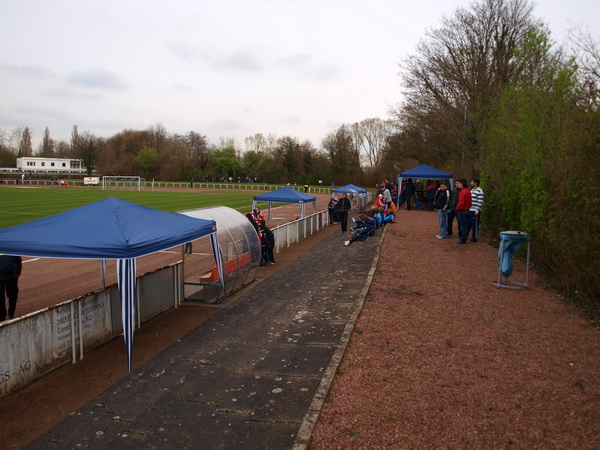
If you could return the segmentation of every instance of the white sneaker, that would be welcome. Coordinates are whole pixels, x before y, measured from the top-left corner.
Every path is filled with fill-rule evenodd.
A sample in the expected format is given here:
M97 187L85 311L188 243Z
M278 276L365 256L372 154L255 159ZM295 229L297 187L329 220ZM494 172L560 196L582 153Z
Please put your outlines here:
M350 246L351 244L350 240L348 240L344 242L345 247L346 246Z
M353 216L352 221L355 222L356 222L356 220Z

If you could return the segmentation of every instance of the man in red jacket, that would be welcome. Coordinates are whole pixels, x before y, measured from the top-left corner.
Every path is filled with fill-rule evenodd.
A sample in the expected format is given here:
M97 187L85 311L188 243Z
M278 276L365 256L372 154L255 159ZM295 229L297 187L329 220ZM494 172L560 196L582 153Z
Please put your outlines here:
M466 179L463 178L459 180L459 199L456 208L456 212L460 230L460 236L456 244L466 244L470 229L471 219L470 221L471 195Z

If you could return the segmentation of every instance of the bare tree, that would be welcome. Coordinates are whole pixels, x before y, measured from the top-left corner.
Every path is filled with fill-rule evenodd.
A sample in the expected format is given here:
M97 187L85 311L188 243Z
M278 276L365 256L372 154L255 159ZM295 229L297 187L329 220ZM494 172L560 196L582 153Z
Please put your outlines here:
M268 143L266 139L262 133L258 133L252 136L245 138L246 150L251 150L257 152L257 153L266 152L268 148Z
M55 144L54 140L50 136L50 132L48 127L46 127L40 145L39 149L38 154L43 157L50 157L54 156L54 148Z
M388 121L377 118L370 118L357 123L353 124L351 128L356 145L361 153L363 159L369 166L374 167L379 164L381 152L385 145L387 139L392 133L393 129L391 121Z
M79 137L78 126L74 125L72 129L71 136L71 149L73 154L76 154L78 150L79 146L79 141L78 143Z
M600 105L600 46L588 30L584 30L580 28L574 28L569 31L569 39L575 59L577 60L583 88L586 92L586 96L589 102L587 106L591 110L597 110Z
M458 8L452 16L444 18L441 27L428 32L427 37L418 44L418 54L407 58L402 67L402 76L406 92L405 101L394 114L398 130L410 147L412 153L427 156L441 146L442 151L455 165L472 169L479 164L479 136L482 128L488 125L487 119L500 94L522 68L514 54L515 50L533 28L540 26L539 21L534 21L531 15L533 7L527 0L483 0L471 4L469 8Z
M97 161L104 144L103 140L86 131L83 135L79 136L77 142L79 155L82 160L88 175L92 175L92 173L96 168Z
M19 141L17 157L21 157L32 156L33 152L32 147L32 138L31 133L27 125L23 130Z

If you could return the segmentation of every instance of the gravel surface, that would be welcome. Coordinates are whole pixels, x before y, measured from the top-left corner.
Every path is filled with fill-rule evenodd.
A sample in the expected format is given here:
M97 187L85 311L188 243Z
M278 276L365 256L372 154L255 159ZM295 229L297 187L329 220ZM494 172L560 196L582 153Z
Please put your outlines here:
M397 223L388 227L373 282L350 342L312 436L311 448L600 448L600 331L590 326L582 316L550 289L534 270L530 271L529 290L498 288L491 283L497 280L497 250L484 241L456 246L454 238L437 239L437 214L424 211L400 211ZM512 281L524 281L524 263L516 261Z

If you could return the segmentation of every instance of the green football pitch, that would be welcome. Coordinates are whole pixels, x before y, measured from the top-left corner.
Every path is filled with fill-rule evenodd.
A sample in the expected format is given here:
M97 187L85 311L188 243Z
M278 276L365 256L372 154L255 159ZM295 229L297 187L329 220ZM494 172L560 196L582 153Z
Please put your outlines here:
M113 197L141 205L164 211L173 212L184 210L216 206L227 206L243 213L251 210L253 198L257 193L244 193L237 191L209 192L169 192L101 190L91 189L21 188L0 188L0 228L7 227L49 216L106 198Z

